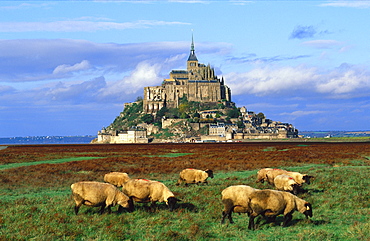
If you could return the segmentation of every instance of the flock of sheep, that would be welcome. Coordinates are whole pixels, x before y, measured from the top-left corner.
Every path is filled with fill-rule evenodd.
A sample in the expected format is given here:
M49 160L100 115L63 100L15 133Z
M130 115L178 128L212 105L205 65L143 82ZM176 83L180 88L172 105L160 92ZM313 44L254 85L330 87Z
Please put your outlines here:
M283 226L286 226L288 222L292 219L292 215L294 211L299 211L307 217L312 217L312 207L310 203L296 196L297 193L304 183L309 184L312 177L306 174L302 174L298 172L292 172L280 169L265 168L258 171L257 176L257 182L262 182L266 181L270 184L275 186L277 190L267 189L263 190L256 189L246 185L240 185L230 186L223 190L221 194L224 207L221 223L224 223L226 216L232 224L232 212L239 213L247 213L249 216L249 223L248 228L254 230L255 226L254 219L260 215L269 219L269 221L275 221L276 216L282 214L284 215Z
M247 213L249 216L249 229L255 229L254 218L260 215L274 221L276 216L283 214L284 216L283 226L286 226L288 222L292 219L292 212L298 211L306 215L307 218L312 216L312 209L311 204L296 196L300 189L304 183L309 184L312 177L307 175L296 172L291 172L280 169L265 168L258 171L257 176L257 182L262 182L266 181L270 184L275 186L277 190L272 190L268 189L262 190L256 189L246 185L240 185L230 186L223 190L221 194L224 207L221 223L224 223L226 216L232 224L232 212L239 213ZM163 183L156 181L145 179L131 179L127 173L116 172L112 172L104 175L104 182L88 181L78 182L71 185L72 192L72 196L75 202L74 212L77 216L79 209L82 205L97 207L101 207L99 213L102 214L106 208L110 214L112 206L119 205L119 213L124 208L131 212L134 210L134 202L141 203L146 203L150 202L153 206L158 202L165 202L171 212L179 200ZM199 170L189 168L181 171L176 185L196 183L207 183L208 177L213 178L213 174L212 170ZM122 186L122 192L117 188Z

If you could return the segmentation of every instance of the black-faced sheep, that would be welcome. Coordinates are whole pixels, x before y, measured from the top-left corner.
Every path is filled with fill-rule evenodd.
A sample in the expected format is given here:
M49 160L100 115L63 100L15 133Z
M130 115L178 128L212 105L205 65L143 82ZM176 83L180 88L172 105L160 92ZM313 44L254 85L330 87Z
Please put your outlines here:
M282 226L287 226L288 222L291 221L293 212L298 211L305 215L307 218L312 216L312 208L311 204L304 200L288 192L272 190L267 189L265 190L258 190L254 192L250 195L249 205L250 213L249 225L248 228L251 229L255 229L254 219L259 215L269 218L275 219L276 216L283 214L284 218Z
M264 168L260 170L257 173L257 178L256 183L260 182L263 183L265 182L263 181L267 181L267 179L266 175L267 171L272 170L272 168Z
M303 183L310 184L310 179L314 177L312 176L310 176L306 174L302 174L298 172L294 172L288 171L287 174L288 175L294 178L295 181L300 185L305 184Z
M296 195L299 191L300 186L292 177L288 175L283 174L275 177L274 182L274 184L277 190L286 191L290 192Z
M180 176L176 185L180 185L183 182L185 182L186 187L188 184L194 183L198 184L200 183L204 183L208 184L207 179L208 177L212 178L214 177L213 172L212 170L207 169L203 171L203 170L194 169L188 168L189 169L185 169L180 172Z
M123 185L122 191L134 201L136 202L143 203L151 202L153 207L156 202L165 202L168 206L171 212L173 210L176 204L180 200L176 198L174 194L161 182L144 179L131 179Z
M101 215L104 211L104 208L107 208L109 213L111 212L111 206L120 205L119 210L120 211L122 210L121 207L126 208L130 211L134 210L133 209L133 202L125 194L120 191L114 186L110 184L106 183L96 182L78 182L71 185L72 193L73 198L75 202L74 212L77 216L79 209L81 205L96 207L101 207L99 212Z
M131 179L130 178L127 173L117 172L111 172L104 175L104 181L111 184L116 186L118 187L122 187L124 183Z
M249 208L248 204L250 195L255 191L258 190L246 185L237 185L233 186L230 186L225 189L221 192L222 200L223 206L224 204L224 209L222 213L222 218L221 223L224 223L225 218L228 217L230 223L234 223L232 219L232 212L239 213L249 213Z

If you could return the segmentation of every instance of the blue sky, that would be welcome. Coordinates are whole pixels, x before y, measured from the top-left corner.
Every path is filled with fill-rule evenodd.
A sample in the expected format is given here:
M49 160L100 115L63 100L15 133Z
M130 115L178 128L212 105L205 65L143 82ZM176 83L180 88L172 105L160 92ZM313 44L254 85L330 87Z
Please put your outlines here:
M370 19L370 1L175 1L149 1L0 1L0 137L56 135L83 135L96 134L103 126L108 126L123 109L123 104L143 95L143 87L160 85L172 69L185 69L193 32L196 52L199 62L213 65L219 78L224 77L226 85L232 89L232 99L239 107L244 106L251 111L264 113L268 119L291 123L300 130L370 130L370 35L367 30Z

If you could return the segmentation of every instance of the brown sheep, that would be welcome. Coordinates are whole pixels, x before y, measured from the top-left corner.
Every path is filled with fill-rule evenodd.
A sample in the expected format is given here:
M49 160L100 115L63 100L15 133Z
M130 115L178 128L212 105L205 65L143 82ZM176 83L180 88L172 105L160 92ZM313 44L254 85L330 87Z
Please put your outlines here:
M180 176L176 185L180 185L183 182L185 182L186 187L188 184L194 183L198 184L200 183L204 183L208 184L207 179L208 177L212 178L214 177L213 172L212 170L207 169L204 171L196 169L188 168L189 169L185 169L180 172Z
M120 191L114 186L110 184L106 183L85 181L86 182L78 182L71 185L72 193L73 198L75 202L74 212L77 216L80 206L83 204L87 206L98 207L100 206L101 208L99 212L101 215L104 211L104 208L107 208L109 213L111 213L111 206L120 205L118 210L121 211L121 207L126 208L130 211L134 210L133 209L133 202L125 194Z
M237 185L233 186L230 186L225 189L221 192L222 200L223 205L224 203L224 209L222 213L222 217L221 224L224 223L225 218L228 217L230 223L234 223L232 219L232 212L239 213L249 213L249 208L248 204L250 195L255 191L258 190L246 185Z
M277 190L286 191L290 192L296 195L298 193L300 186L292 177L288 175L283 174L275 177L274 182L274 184Z
M122 187L124 183L131 179L130 178L127 173L117 172L111 172L104 175L104 181L111 184L116 186L118 187Z
M122 189L125 194L131 198L134 202L144 203L151 202L152 206L154 206L156 202L165 202L168 206L171 212L173 210L176 204L180 200L176 198L172 192L161 182L144 179L131 179L124 184Z
M254 192L250 195L249 205L250 213L249 225L248 228L251 229L255 229L254 219L259 215L270 218L274 220L277 215L283 214L284 218L282 226L286 226L291 221L293 212L298 211L305 215L307 218L312 216L312 208L311 204L300 198L288 192L272 190L267 189L265 190L258 190Z
M272 170L272 168L264 168L260 170L257 173L257 178L256 183L260 182L263 183L265 182L263 181L267 181L267 179L266 175L267 171Z

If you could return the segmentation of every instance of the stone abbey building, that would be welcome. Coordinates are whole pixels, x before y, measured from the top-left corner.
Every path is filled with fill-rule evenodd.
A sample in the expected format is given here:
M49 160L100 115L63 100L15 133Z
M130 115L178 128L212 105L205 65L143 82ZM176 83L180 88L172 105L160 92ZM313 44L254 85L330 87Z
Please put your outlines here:
M210 65L206 65L199 63L195 53L193 38L192 40L190 54L187 61L187 70L172 70L169 75L169 79L164 79L164 80L161 86L149 87L144 87L143 108L144 113L154 114L163 107L174 108L178 107L180 98L185 97L190 101L215 103L221 101L227 104L231 102L231 92L229 87L224 84L224 80L217 77L214 70Z

